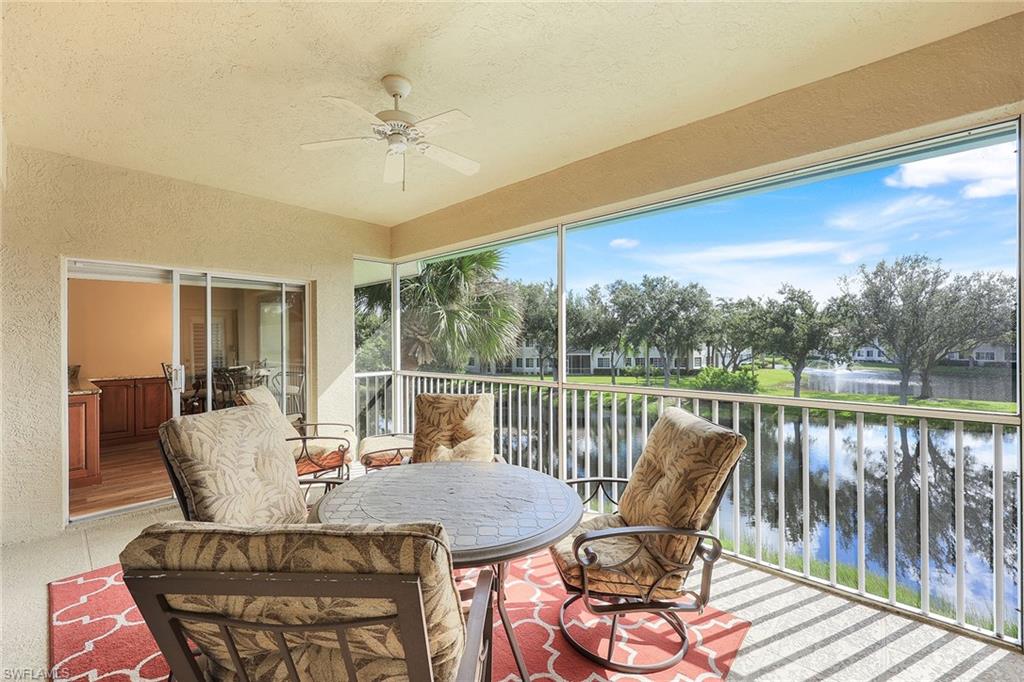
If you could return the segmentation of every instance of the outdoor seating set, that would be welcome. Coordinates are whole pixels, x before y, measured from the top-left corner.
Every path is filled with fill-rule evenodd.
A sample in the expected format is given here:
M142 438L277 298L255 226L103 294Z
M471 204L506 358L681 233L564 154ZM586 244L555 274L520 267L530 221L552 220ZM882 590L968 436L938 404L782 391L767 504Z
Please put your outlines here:
M568 594L559 616L561 631L574 648L603 667L628 673L672 667L685 655L689 640L679 612L701 611L710 598L711 568L722 552L720 542L706 531L745 443L743 436L672 407L660 416L630 479L581 479L564 483L542 473L505 463L494 455L493 395L420 394L416 399L416 424L411 454L367 476L349 478L353 432L343 424L310 424L294 427L264 386L245 392L245 406L171 419L160 427L161 444L185 521L157 524L146 529L120 554L126 583L177 680L490 680L494 611L503 622L520 676L530 679L505 607L505 584L510 562L548 548ZM666 620L679 640L666 660L655 666L633 666L615 659L614 645L604 652L592 651L569 634L565 612L579 600L591 614L611 616L611 638L623 614L642 613ZM590 513L598 491L613 502L619 484L625 485L613 514ZM699 560L702 566L699 590L684 589L684 580ZM309 482L325 485L325 495L308 504ZM472 582L456 570L478 568ZM331 470L338 476L303 479ZM575 488L593 489L587 500Z

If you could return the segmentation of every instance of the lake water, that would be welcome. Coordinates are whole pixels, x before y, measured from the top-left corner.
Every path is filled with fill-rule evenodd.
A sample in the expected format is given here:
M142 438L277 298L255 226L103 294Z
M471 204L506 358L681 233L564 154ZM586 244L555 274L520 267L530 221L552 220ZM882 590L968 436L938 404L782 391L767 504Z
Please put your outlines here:
M898 395L900 381L899 372L886 370L807 367L804 372L802 386L808 390L869 395ZM931 381L934 396L946 398L1014 402L1016 393L1012 369L1007 368L1003 371L980 370L975 374L964 368L965 372L952 374L934 374ZM920 390L920 378L914 375L910 385L911 395L917 395Z
M864 458L864 546L869 591L877 585L885 597L890 550L895 553L898 597L910 601L920 598L920 521L919 427L917 420L896 420L894 445L896 545L890 549L887 540L887 430L884 417L865 415L863 434ZM1019 441L1017 431L1007 426L1003 431L1004 506L1004 551L1002 561L992 561L994 435L990 426L965 424L963 436L965 469L965 550L967 622L992 628L995 566L1004 572L1006 623L1014 623L1020 595L1017 583L1017 469ZM826 414L811 411L808 429L810 510L809 543L811 558L823 563L814 567L826 571L830 553L830 533L836 533L836 563L855 576L858 552L857 501L857 433L855 420L836 415L835 443L836 519L829 520L829 440ZM951 614L955 600L955 558L954 435L952 422L929 420L927 449L929 474L929 594L932 612ZM802 565L803 543L803 504L800 409L785 410L784 444L785 486L785 542L787 557ZM761 424L761 541L765 559L776 557L779 548L777 408L764 406ZM752 406L742 405L738 418L739 429L749 441L740 463L739 509L742 552L753 556L755 534ZM522 464L545 471L557 472L546 400L543 409L534 411L534 431L528 440L524 421ZM592 405L589 438L583 424L581 395L578 424L568 435L567 448L571 456L575 439L576 467L567 474L582 477L587 471L599 475L596 405ZM620 396L617 414L617 473L624 476L630 469L630 450L626 442L625 398ZM613 473L611 406L605 393L602 435L603 473ZM734 499L731 483L720 510L720 538L734 544L733 511ZM632 455L634 462L642 450L640 405L634 400ZM720 405L719 423L732 425L731 404ZM710 401L701 401L701 415L710 418ZM515 429L504 436L515 453ZM543 417L539 434L536 427L539 412ZM656 415L651 413L647 422L653 427Z

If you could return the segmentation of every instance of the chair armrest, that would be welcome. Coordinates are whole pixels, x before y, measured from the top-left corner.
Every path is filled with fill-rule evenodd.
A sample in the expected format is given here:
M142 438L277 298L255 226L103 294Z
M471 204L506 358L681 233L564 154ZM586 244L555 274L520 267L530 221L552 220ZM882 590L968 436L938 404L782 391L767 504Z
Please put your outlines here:
M347 450L351 446L351 442L349 438L345 436L310 435L308 436L301 435L286 438L285 442L294 442L299 441L303 442L316 440L339 441L345 441Z
M303 422L296 425L296 429L305 431L307 429L312 428L313 432L313 436L319 435L319 428L322 426L343 427L354 433L355 433L355 429L353 425L347 423L333 422Z
M469 614L466 619L466 645L456 675L456 682L480 682L487 667L486 662L490 655L492 624L492 600L494 581L494 575L492 569L481 569L473 593Z
M347 479L335 477L310 477L306 478L299 478L299 485L317 485L321 484L325 486L326 492L330 492L335 487L347 482Z
M707 531L658 526L627 526L588 531L575 538L573 545L573 555L582 570L584 587L587 583L587 569L593 567L616 572L628 577L627 573L620 570L644 549L651 553L665 571L649 590L647 600L662 582L672 575L680 575L693 569L693 558L686 564L667 557L651 542L653 538L667 536L678 536L698 538L693 555L703 562L700 595L692 594L703 605L709 602L712 566L721 556L723 549L719 539ZM617 537L633 537L639 540L636 550L626 558L612 564L603 564L595 551L588 544Z
M613 497L607 486L612 486L616 484L628 484L629 478L613 477L587 477L583 478L571 479L565 482L570 486L575 485L586 485L597 484L592 493L582 501L585 505L595 498L600 490L605 498L617 507L620 502Z
M570 479L565 482L569 485L600 482L623 483L628 483L630 479L619 477L588 477L584 478Z
M338 443L337 450L349 451L351 448L351 443L350 439L344 436L320 436L316 435L310 436L301 436L285 438L286 442L302 442L302 456L308 459L312 457L308 454L308 442L316 440L324 440Z

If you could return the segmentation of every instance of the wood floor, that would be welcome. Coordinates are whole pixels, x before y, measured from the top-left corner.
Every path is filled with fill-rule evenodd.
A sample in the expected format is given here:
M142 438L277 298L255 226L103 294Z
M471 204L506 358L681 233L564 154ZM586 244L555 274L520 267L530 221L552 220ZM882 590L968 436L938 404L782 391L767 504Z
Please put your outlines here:
M70 514L71 518L131 505L167 498L172 495L172 489L156 441L147 442L103 447L100 456L100 466L102 474L102 484L70 489Z

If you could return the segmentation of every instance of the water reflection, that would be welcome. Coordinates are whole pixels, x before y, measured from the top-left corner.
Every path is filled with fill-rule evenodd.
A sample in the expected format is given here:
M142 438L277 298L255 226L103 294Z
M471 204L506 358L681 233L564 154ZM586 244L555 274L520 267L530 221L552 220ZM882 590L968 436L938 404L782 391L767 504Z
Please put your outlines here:
M857 425L852 413L835 414L835 476L836 516L833 527L829 517L829 430L825 411L809 411L807 424L811 573L827 579L831 534L834 529L839 582L855 589L858 548L857 455ZM993 614L993 435L992 426L964 424L964 515L967 622L991 629ZM956 552L954 483L955 460L953 423L932 420L927 428L929 597L931 611L954 616ZM895 487L895 543L893 548L898 601L913 606L920 605L920 428L918 420L893 420L893 467ZM864 549L868 591L886 598L889 561L887 471L888 428L884 417L865 415L862 433L864 465ZM787 566L802 571L803 536L802 463L800 445L804 435L800 409L784 410L784 499ZM1004 550L999 565L1004 573L1006 622L1011 623L1018 605L1017 568L1017 478L1018 442L1016 430L1008 427L1003 432L1004 502ZM779 543L778 522L778 409L765 405L761 417L761 492L762 546L766 561L777 561ZM734 423L730 404L721 404L719 423L736 426L748 437L748 447L740 463L740 543L743 554L754 555L753 408L744 404ZM593 403L589 433L584 427L582 403L573 429L569 431L568 452L576 448L575 472L571 466L568 475L584 476L589 458L591 476L599 472L596 407ZM642 450L639 400L634 401L632 444L625 441L624 397L618 405L617 471L623 475ZM612 431L607 394L601 433L604 474L612 473ZM733 543L733 495L730 487L720 511L720 535ZM709 401L701 401L702 416L711 417ZM653 425L657 414L651 413L648 424Z
M900 381L898 372L878 369L857 369L808 367L803 373L803 388L815 391L869 395L899 395ZM930 377L932 395L943 398L1011 402L1015 401L1014 373L1012 369L989 371L993 367L982 370L952 374L935 374ZM921 386L920 378L914 375L910 385L911 395L919 394Z

